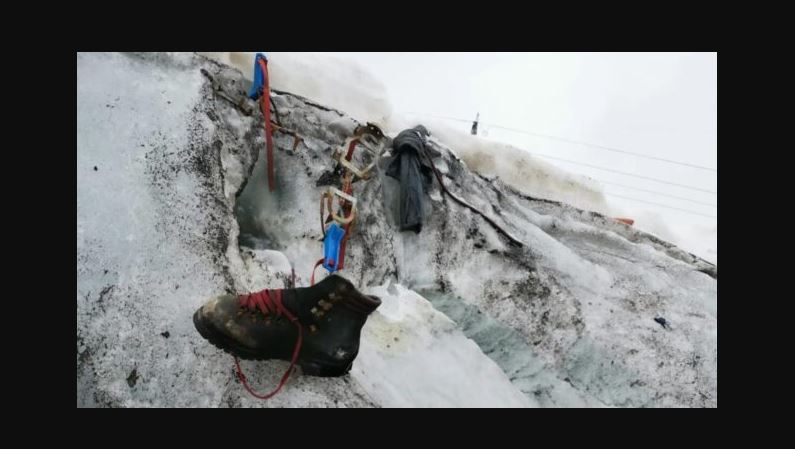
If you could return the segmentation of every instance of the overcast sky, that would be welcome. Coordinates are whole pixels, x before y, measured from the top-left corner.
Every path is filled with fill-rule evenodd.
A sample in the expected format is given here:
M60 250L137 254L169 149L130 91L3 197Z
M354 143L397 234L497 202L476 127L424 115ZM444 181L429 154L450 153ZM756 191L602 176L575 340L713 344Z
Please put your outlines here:
M385 84L395 111L428 114L473 120L479 111L482 130L489 139L504 141L531 151L717 192L717 173L602 150L493 128L492 124L570 139L717 169L717 53L352 53L337 53L333 55L356 60ZM704 203L717 204L717 195L549 159L544 159L558 166L596 179L659 192ZM605 184L606 193L664 204L712 216L718 215L716 207ZM650 210L662 215L671 223L694 223L715 226L718 219L699 216L608 195L610 203L633 211ZM468 131L471 124L451 121L452 125Z

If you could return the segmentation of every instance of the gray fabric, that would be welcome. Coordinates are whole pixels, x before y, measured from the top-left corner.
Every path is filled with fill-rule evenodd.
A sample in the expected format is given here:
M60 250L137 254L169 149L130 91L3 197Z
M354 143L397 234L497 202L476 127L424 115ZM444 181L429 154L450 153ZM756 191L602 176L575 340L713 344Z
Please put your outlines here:
M423 154L426 150L427 136L430 134L424 126L420 125L414 128L402 131L392 142L394 157L388 164L385 174L400 181L400 198L398 222L401 230L414 230L417 234L421 231L424 214L424 194L426 189L432 183L432 169Z

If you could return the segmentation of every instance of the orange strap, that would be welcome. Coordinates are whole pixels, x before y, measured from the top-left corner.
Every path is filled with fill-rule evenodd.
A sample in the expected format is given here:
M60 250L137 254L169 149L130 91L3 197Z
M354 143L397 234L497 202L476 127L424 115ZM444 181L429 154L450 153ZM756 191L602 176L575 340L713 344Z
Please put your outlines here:
M261 107L265 120L265 131L267 155L268 185L271 192L275 190L275 174L273 158L273 146L271 122L270 105L269 77L267 67L267 62L263 59L258 59L263 73L263 87Z
M314 278L315 272L317 267L323 263L324 259L322 257L321 259L317 261L312 270L311 276L310 279L310 285L314 285Z

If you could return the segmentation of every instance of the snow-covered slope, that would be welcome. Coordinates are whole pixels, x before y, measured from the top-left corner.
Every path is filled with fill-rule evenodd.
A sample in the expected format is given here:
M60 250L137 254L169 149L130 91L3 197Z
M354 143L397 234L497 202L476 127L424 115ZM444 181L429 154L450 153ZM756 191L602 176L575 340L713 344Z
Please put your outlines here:
M385 122L392 114L392 108L382 83L370 75L364 68L352 61L340 59L330 55L314 53L297 53L267 52L269 63L268 69L271 77L271 86L275 89L286 91L311 99L325 105L331 105L363 121L372 121ZM255 53L249 52L206 52L201 54L222 63L238 69L248 81L252 81Z
M363 329L360 353L349 375L331 380L297 375L280 394L265 403L249 396L233 377L231 358L202 340L192 326L191 313L209 297L220 293L282 287L294 266L298 284L307 286L311 267L321 253L318 212L319 180L332 168L331 149L342 144L358 118L287 92L273 94L283 123L304 138L294 152L292 136L275 133L276 193L266 188L261 115L247 116L213 94L202 68L233 87L247 84L242 73L194 54L78 54L77 354L78 406L717 406L717 268L661 240L600 215L529 195L506 181L476 174L441 130L433 141L442 156L437 164L449 189L486 213L524 243L524 248L513 248L480 217L442 196L436 184L428 194L428 221L421 234L399 233L393 221L398 182L382 175L354 187L360 206L343 274L361 288L385 300ZM286 362L244 362L244 368L253 385L266 389L278 383ZM665 328L653 319L665 317Z
M426 117L422 121L433 129L467 164L469 168L487 176L498 176L509 185L528 195L563 202L579 208L612 216L633 217L636 227L677 245L713 263L717 263L717 230L649 211L636 203L630 202L631 207L612 196L607 202L602 184L588 177L561 169L529 154L526 147L519 148L493 139L475 136L452 127L446 121ZM363 121L377 121L394 136L400 130L417 125L417 116L397 113L390 105L388 92L383 84L355 61L349 58L344 59L321 53L276 53L269 53L273 85L278 89L307 97L326 105L331 105ZM254 56L253 52L211 52L204 55L239 69L245 77L251 79ZM483 130L483 137L487 134L487 125ZM544 153L556 154L547 148Z
M387 134L394 136L400 131L417 125L416 117L403 115L393 112L386 90L382 84L354 61L344 60L323 54L303 53L274 53L267 53L273 88L310 98L325 105L331 105L363 122L377 122ZM611 214L598 184L586 177L564 171L518 148L459 132L440 120L428 118L423 123L434 128L434 133L442 140L475 171L488 176L499 176L502 181L528 195L567 203L580 208L605 214ZM249 82L253 75L254 52L216 52L203 54L210 58L238 69Z

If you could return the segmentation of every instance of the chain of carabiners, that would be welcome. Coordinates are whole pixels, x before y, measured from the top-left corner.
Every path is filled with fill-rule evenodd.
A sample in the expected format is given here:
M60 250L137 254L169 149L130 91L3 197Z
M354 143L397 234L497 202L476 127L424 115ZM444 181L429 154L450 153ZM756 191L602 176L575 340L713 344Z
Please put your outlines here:
M331 272L343 269L346 245L354 226L357 210L357 201L353 194L353 184L356 179L366 181L371 178L384 146L384 136L380 129L374 125L368 123L367 126L358 126L353 136L347 139L341 149L335 150L332 156L344 170L341 181L341 190L331 186L321 195L320 206L321 230L326 244L327 231L335 223L344 231L341 242L339 242L338 260L326 260L326 256L314 266L322 264ZM364 167L357 167L352 163L353 155L357 146L366 149L373 157L372 162Z

